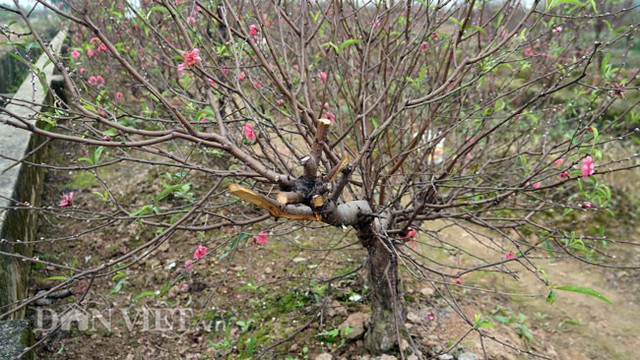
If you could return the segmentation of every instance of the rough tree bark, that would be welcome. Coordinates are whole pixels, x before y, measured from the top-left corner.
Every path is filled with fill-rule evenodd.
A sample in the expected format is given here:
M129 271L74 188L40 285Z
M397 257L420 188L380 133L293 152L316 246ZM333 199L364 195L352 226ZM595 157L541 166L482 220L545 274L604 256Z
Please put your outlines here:
M365 336L365 347L371 354L376 355L386 353L397 344L400 336L400 329L404 321L405 314L403 304L401 280L399 276L397 257L391 239L383 235L386 221L377 219L358 227L358 238L368 252L368 278L371 289L371 318L368 331Z

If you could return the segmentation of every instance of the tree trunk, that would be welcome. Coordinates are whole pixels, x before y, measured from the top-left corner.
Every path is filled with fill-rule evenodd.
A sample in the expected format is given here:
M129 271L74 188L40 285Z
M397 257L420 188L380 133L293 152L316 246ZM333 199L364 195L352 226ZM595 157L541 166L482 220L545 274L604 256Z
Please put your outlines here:
M359 229L358 238L368 251L368 278L371 291L371 319L368 331L365 337L365 347L372 354L377 355L387 352L397 344L403 327L405 315L401 287L401 283L398 273L397 257L391 240L377 235L382 233L380 222L376 219L366 226Z

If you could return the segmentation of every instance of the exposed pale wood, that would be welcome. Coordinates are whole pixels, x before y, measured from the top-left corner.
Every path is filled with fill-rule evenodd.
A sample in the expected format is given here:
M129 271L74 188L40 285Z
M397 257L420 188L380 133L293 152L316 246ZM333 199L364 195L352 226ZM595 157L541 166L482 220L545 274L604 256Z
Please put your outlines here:
M335 166L329 173L327 177L328 181L332 181L338 173L339 173L349 164L350 158L348 154L340 161L340 163Z
M317 208L322 207L325 203L325 201L323 197L319 195L314 195L311 201L311 204L313 208Z
M311 150L310 159L307 161L303 162L305 174L305 177L312 178L316 176L323 148L325 144L329 128L331 125L331 121L323 118L318 120L318 125L316 131L316 138Z
M304 199L304 195L297 192L281 192L277 194L276 199L278 203L282 206L284 206L288 204L294 204L301 203Z
M314 214L309 207L302 207L286 206L283 211L277 201L248 189L237 184L230 184L228 189L231 194L240 198L268 211L274 218L284 218L298 220L320 221L321 219L320 214Z

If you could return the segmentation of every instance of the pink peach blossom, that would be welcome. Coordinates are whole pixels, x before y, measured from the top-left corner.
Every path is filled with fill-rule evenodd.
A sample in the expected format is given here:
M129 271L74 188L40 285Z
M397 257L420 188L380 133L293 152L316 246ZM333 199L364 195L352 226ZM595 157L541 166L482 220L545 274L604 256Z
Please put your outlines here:
M414 228L410 228L404 237L403 235L402 238L404 241L405 242L411 241L411 245L412 249L416 250L416 243L415 238L417 234L417 230Z
M92 57L94 56L94 50L92 49L88 49L87 52L87 56Z
M208 250L205 246L199 245L195 252L194 253L194 259L198 260L200 259L207 254L207 250Z
M74 192L70 192L69 194L63 194L62 198L59 203L59 207L69 207L73 205L73 200Z
M178 70L181 71L187 68L187 67L191 68L196 66L201 63L202 59L199 55L199 50L198 48L194 48L194 49L188 52L184 52L182 53L182 57L184 62L178 65Z
M253 24L252 23L249 27L249 31L251 36L257 41L258 40L258 36L259 28L257 25Z
M72 50L71 52L71 56L75 59L79 58L81 54L80 52L76 50Z
M417 230L414 228L410 228L407 232L405 236L402 236L403 239L411 239L415 238L417 234Z
M320 71L319 73L319 77L322 82L325 83L327 82L327 77L328 79L327 73L323 71Z
M241 71L238 75L238 79L239 81L243 81L245 80L247 76L245 72L243 71Z
M268 232L263 230L253 237L253 240L254 244L263 245L267 244L268 240L268 236L269 234Z
M326 111L323 114L323 118L325 118L329 120L332 125L335 121L335 116L332 112Z
M582 175L583 177L587 177L593 175L594 173L595 163L594 165L593 159L592 157L588 155L583 161L581 171L582 171Z
M253 127L250 123L245 123L243 126L242 130L245 137L250 140L255 140L256 136L254 132Z

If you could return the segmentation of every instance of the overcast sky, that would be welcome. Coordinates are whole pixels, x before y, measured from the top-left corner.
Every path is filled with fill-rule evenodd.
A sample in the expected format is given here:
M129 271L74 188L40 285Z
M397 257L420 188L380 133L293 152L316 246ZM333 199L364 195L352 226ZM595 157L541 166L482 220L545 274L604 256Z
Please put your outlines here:
M18 0L18 2L22 8L23 7L32 6L35 2L34 0ZM0 4L7 5L14 5L14 4L13 0L0 0Z

